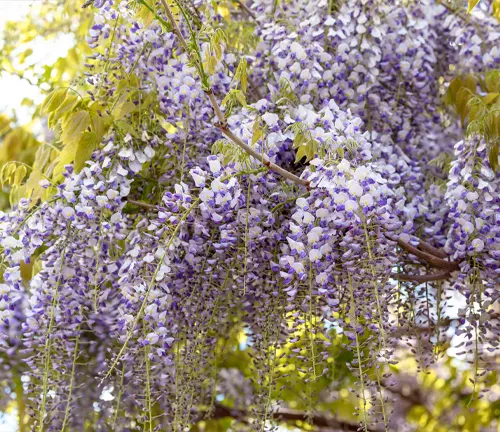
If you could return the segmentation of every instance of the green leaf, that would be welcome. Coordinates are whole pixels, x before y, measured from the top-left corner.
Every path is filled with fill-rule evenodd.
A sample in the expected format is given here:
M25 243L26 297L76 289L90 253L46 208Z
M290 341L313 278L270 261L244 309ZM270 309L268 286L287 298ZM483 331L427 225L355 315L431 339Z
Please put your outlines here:
M237 91L236 95L236 98L241 105L244 106L246 105L246 101L244 93L240 91Z
M483 96L483 102L487 105L491 104L492 103L496 100L500 93L496 92L491 92Z
M247 62L246 58L241 58L237 68L234 76L233 81L241 83L240 84L241 88L245 93L247 89Z
M130 124L124 121L119 121L121 122L117 122L115 126L116 130L117 130L124 135L130 134L134 137L139 137L138 133L137 132L137 128L135 128Z
M19 53L18 60L20 64L23 64L26 60L26 58L32 55L34 49L28 48L20 54Z
M297 163L302 159L305 157L307 160L308 156L307 145L302 145L297 149L296 154L295 164L296 163Z
M258 118L254 123L252 133L253 131L252 140L252 145L253 145L260 140L259 139L263 136L263 129L262 127L260 118Z
M82 136L86 129L90 124L90 114L86 111L77 111L65 117L62 123L62 130L61 139L65 146L71 145L79 142Z
M463 85L468 89L474 94L476 93L477 86L477 82L475 77L471 74L467 74L469 75L466 75L463 81Z
M470 98L468 102L467 101L468 115L469 121L472 121L481 118L484 114L485 109L484 106L483 102L479 96L475 96L471 98Z
M246 92L247 88L247 63L246 59L242 59L240 62L241 66L241 77L240 81L241 83L241 87L244 92Z
M456 98L456 106L457 114L459 114L461 118L462 125L464 125L464 121L467 114L468 109L467 108L467 104L471 96L467 88L466 87L462 87L458 92Z
M500 92L500 71L496 70L488 71L485 75L485 81L486 87L488 92Z
M76 172L79 172L84 166L86 161L90 159L91 156L97 145L97 137L95 132L85 132L82 137L78 145L75 156L74 167Z
M77 96L67 92L65 98L61 103L61 104L54 109L49 116L48 122L49 128L53 128L61 118L68 114L75 108L79 101Z
M472 10L476 7L480 0L468 0L468 6L467 13L471 13Z
M23 165L19 165L15 171L13 181L13 185L19 186L26 175L27 173L27 168Z
M115 108L114 113L113 111L113 116L115 120L120 120L136 110L136 105L132 102L120 102Z
M217 140L212 147L212 154L218 155L222 155L224 163L227 164L235 162L242 164L247 165L249 161L249 155L243 150L233 143L229 141L225 140Z
M491 148L489 154L489 162L491 166L494 171L497 171L498 167L499 149L500 146L496 142Z
M456 99L458 91L462 88L463 84L463 80L459 77L455 77L450 83L447 90L446 97L446 103L453 105L456 103Z
M238 89L232 89L226 95L222 102L222 106L226 108L226 112L225 114L227 118L230 115L237 102L242 106L246 106L246 101L244 93Z
M68 90L67 88L61 88L55 90L48 95L42 104L41 111L45 114L49 114L56 110L63 102L66 97Z
M104 135L108 129L113 120L111 116L101 116L97 115L91 117L91 123L92 128L96 135L96 142L99 143L101 142Z
M170 23L157 14L153 7L152 7L144 0L138 0L138 2L147 8L154 16L163 26L167 31L171 31L172 27ZM176 19L177 22L179 16L178 12L178 7L177 9L177 13L174 13L174 9L173 11L171 6L171 10L173 14Z

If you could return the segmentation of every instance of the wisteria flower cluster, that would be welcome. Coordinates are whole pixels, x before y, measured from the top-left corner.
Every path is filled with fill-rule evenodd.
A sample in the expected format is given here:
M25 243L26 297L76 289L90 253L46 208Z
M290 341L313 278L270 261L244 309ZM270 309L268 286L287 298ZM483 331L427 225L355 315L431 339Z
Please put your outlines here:
M500 176L485 133L465 134L463 124L442 101L449 82L456 76L499 69L498 24L492 17L462 19L440 1L325 0L281 2L258 0L228 13L210 2L94 0L94 23L86 39L92 53L84 78L89 97L89 115L107 127L83 168L68 163L61 173L39 183L52 194L43 204L26 198L0 217L3 277L0 287L0 350L20 362L34 430L188 430L201 421L233 416L233 430L271 430L286 408L281 396L295 379L305 384L303 421L313 424L322 381L338 366L352 374L353 408L362 431L377 423L384 430L404 430L392 424L391 368L402 356L397 331L416 328L406 339L423 369L433 362L445 336L440 330L442 317L451 315L445 299L460 295L461 307L450 337L464 339L464 356L474 367L471 401L483 396L499 340L498 311L500 268ZM224 34L237 21L251 31L249 40L236 41ZM237 369L231 361L234 351L248 355L248 369ZM331 356L340 344L347 354L340 367Z

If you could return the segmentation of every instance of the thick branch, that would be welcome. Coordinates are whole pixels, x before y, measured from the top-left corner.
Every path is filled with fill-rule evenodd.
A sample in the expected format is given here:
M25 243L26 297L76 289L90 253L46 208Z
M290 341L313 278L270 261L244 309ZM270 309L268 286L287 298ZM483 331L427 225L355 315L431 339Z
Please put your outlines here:
M422 250L436 256L437 257L444 258L444 259L448 257L448 255L443 251L427 243L420 239L419 238L419 243L418 247Z
M264 165L273 171L290 180L300 185L307 187L309 186L309 181L301 179L297 176L271 162L270 161L268 156L264 154L261 154L251 147L229 130L226 119L211 89L207 89L206 93L208 97L219 123L218 127L225 135L246 152L257 159ZM166 12L167 16L173 27L175 33L180 42L181 45L191 59L195 61L192 57L187 44L173 16L169 6L165 0L161 0L163 6ZM203 76L199 77L203 80Z
M445 270L440 272L428 274L421 275L417 275L402 273L392 273L392 277L395 279L398 279L402 281L406 281L425 282L442 280L446 279L450 276L450 272L447 270Z
M444 260L444 259L437 257L429 253L422 251L403 241L398 238L398 244L404 249L408 252L416 256L425 260L430 264L435 267L452 270L456 270L459 269L459 265L457 263Z
M446 261L446 260L427 252L425 252L405 242L399 238L395 238L387 234L386 233L386 237L391 240L397 242L400 247L413 255L424 260L430 264L435 267L451 270L459 270L459 264L455 262L450 261Z
M283 409L271 415L274 420L286 422L305 421L310 420L314 426L321 427L327 427L340 430L349 431L359 431L359 424L333 419L324 414L314 414L308 417L307 413L299 411ZM230 417L240 421L247 422L248 417L252 417L245 410L232 409L219 404L216 405L211 417L216 419L219 418ZM367 429L372 431L375 429Z

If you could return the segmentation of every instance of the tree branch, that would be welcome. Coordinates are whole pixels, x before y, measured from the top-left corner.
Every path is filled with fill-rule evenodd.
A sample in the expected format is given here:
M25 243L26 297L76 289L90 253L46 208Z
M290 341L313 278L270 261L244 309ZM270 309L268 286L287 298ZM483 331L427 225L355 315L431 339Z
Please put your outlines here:
M309 187L309 181L302 179L279 166L270 161L267 155L260 153L244 142L231 131L229 129L226 122L216 124L217 128L232 141L241 148L247 153L252 156L273 171L279 174L283 177L288 179L302 186Z
M246 152L258 160L264 165L273 171L290 180L302 186L309 187L309 181L302 179L286 170L271 162L270 161L268 156L260 153L245 143L242 140L229 130L226 119L211 89L205 90L219 123L217 126L225 135ZM172 25L174 32L179 40L181 45L191 60L197 63L198 59L193 59L188 47L187 43L182 34L174 18L169 6L165 0L160 0L166 12L168 18ZM205 77L200 76L201 80ZM202 73L198 70L200 74Z
M395 238L387 234L384 235L390 240L397 242L400 247L413 255L424 260L430 264L435 267L441 268L449 270L459 270L459 264L455 262L448 261L435 255L431 253L422 251L399 238ZM426 246L422 246L430 250L431 246L426 244Z
M190 54L187 43L182 34L172 13L166 1L165 0L161 0L162 5L163 5L168 18L172 26L174 32L177 36L182 47L186 53L190 56Z
M420 239L419 238L419 243L418 247L424 251L436 256L437 257L444 258L442 259L448 258L448 255L443 251L427 243Z
M401 273L392 273L392 277L399 280L406 281L425 282L442 280L447 279L450 275L450 271L446 270L440 272L422 275Z
M256 20L256 17L254 13L244 2L244 0L243 1L239 0L232 0L236 3L253 19Z
M286 409L283 409L271 414L273 420L287 422L306 421L310 420L313 425L319 427L326 427L346 431L359 431L359 424L334 419L329 417L323 413L309 415L304 412ZM217 419L226 417L230 417L246 423L251 416L245 410L234 409L218 404L216 404L210 418ZM368 429L368 431L375 431L375 429Z

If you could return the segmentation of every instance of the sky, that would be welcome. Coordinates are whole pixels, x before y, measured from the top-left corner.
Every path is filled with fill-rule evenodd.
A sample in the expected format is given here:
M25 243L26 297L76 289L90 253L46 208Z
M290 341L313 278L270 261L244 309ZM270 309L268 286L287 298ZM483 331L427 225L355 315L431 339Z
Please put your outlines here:
M30 85L26 82L16 77L8 76L3 72L0 76L0 112L11 112L12 108L16 109L20 108L21 101L23 97L36 97L38 92ZM33 3L33 0L0 0L0 32L3 31L6 21L16 21L22 19L28 12Z
M25 98L31 99L38 103L42 102L43 96L38 88L28 83L27 81L15 76L9 75L5 73L0 73L0 112L9 115L15 110L21 123L28 123L31 117L31 109L21 106L21 101ZM50 42L41 39L32 41L26 48L33 48L33 55L28 58L27 63L35 63L41 67L45 64L54 63L56 59L64 55L72 45L72 37L68 36L63 38L58 38ZM22 20L29 12L33 5L41 0L0 0L0 32L2 32L6 22ZM0 37L0 47L1 45L1 35Z

